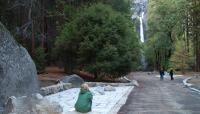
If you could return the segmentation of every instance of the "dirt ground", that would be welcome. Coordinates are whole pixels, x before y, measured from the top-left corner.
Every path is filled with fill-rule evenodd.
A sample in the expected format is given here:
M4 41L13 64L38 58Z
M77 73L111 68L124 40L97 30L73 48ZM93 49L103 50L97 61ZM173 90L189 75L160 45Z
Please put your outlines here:
M41 87L43 87L51 85L56 84L58 80L62 78L62 77L66 75L64 72L64 69L62 68L60 68L56 66L50 66L45 69L45 73L39 74L38 77L40 84Z

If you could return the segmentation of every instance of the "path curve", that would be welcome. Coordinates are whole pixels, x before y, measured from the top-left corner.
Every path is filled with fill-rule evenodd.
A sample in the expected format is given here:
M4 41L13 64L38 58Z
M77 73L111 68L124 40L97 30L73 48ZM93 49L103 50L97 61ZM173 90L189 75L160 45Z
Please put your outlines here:
M119 110L118 114L200 114L200 96L198 93L194 92L187 88L185 88L182 82L185 77L176 77L174 81L167 79L163 81L160 81L159 78L155 77L155 75L147 75L146 73L138 74L134 75L134 72L131 76L136 80L139 82L140 86L134 89L129 96L125 105Z

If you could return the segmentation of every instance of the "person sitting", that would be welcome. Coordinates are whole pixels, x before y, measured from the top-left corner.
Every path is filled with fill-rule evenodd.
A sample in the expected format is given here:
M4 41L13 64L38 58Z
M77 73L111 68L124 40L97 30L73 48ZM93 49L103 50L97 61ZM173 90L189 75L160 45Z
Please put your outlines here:
M88 85L85 83L81 85L80 93L79 94L78 99L75 104L75 110L82 113L86 113L91 111L92 103L93 96L89 89Z

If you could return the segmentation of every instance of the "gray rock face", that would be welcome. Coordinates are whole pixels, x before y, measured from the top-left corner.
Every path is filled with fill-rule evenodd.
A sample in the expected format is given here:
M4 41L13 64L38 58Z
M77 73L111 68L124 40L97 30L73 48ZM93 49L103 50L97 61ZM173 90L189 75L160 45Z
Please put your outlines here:
M60 103L55 102L51 102L49 101L39 94L32 94L34 95L27 97L28 96L17 97L19 98L13 97L13 96L9 98L7 103L6 104L4 114L61 114L63 112L63 108L58 104Z
M49 101L45 99L43 100L38 104L37 104L35 109L36 111L36 113L31 113L34 114L62 114L63 110L63 109L58 102L49 102ZM19 114L21 114L20 112Z
M10 96L17 96L27 95L38 92L39 88L38 84L36 68L34 63L25 48L24 48L18 44L16 42L10 34L8 30L0 23L0 88L1 86L0 93L0 107L3 105Z
M72 84L70 83L59 83L59 84L46 87L44 87L40 89L40 93L45 96L48 95L58 93L58 92L66 90L71 88L72 86Z
M105 95L104 88L100 86L96 86L98 87L94 90L97 92L101 95Z
M2 108L4 107L0 107L0 114L3 114L4 109Z
M104 91L115 91L117 90L113 87L109 85L104 87Z
M84 80L82 78L75 74L68 76L66 76L62 79L59 81L62 83L71 83L72 85L72 87L80 87L80 85L84 83Z

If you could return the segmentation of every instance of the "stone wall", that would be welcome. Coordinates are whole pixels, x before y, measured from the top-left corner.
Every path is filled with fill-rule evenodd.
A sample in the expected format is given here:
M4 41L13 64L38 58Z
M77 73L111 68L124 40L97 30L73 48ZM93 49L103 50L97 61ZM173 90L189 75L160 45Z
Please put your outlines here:
M102 86L111 86L115 87L124 86L139 86L138 82L134 80L130 81L132 82L126 83L112 83L98 82L85 82L90 86L88 87Z
M68 89L72 88L72 84L70 83L58 83L58 84L46 87L42 87L40 90L40 93L45 96L48 95L57 93Z

